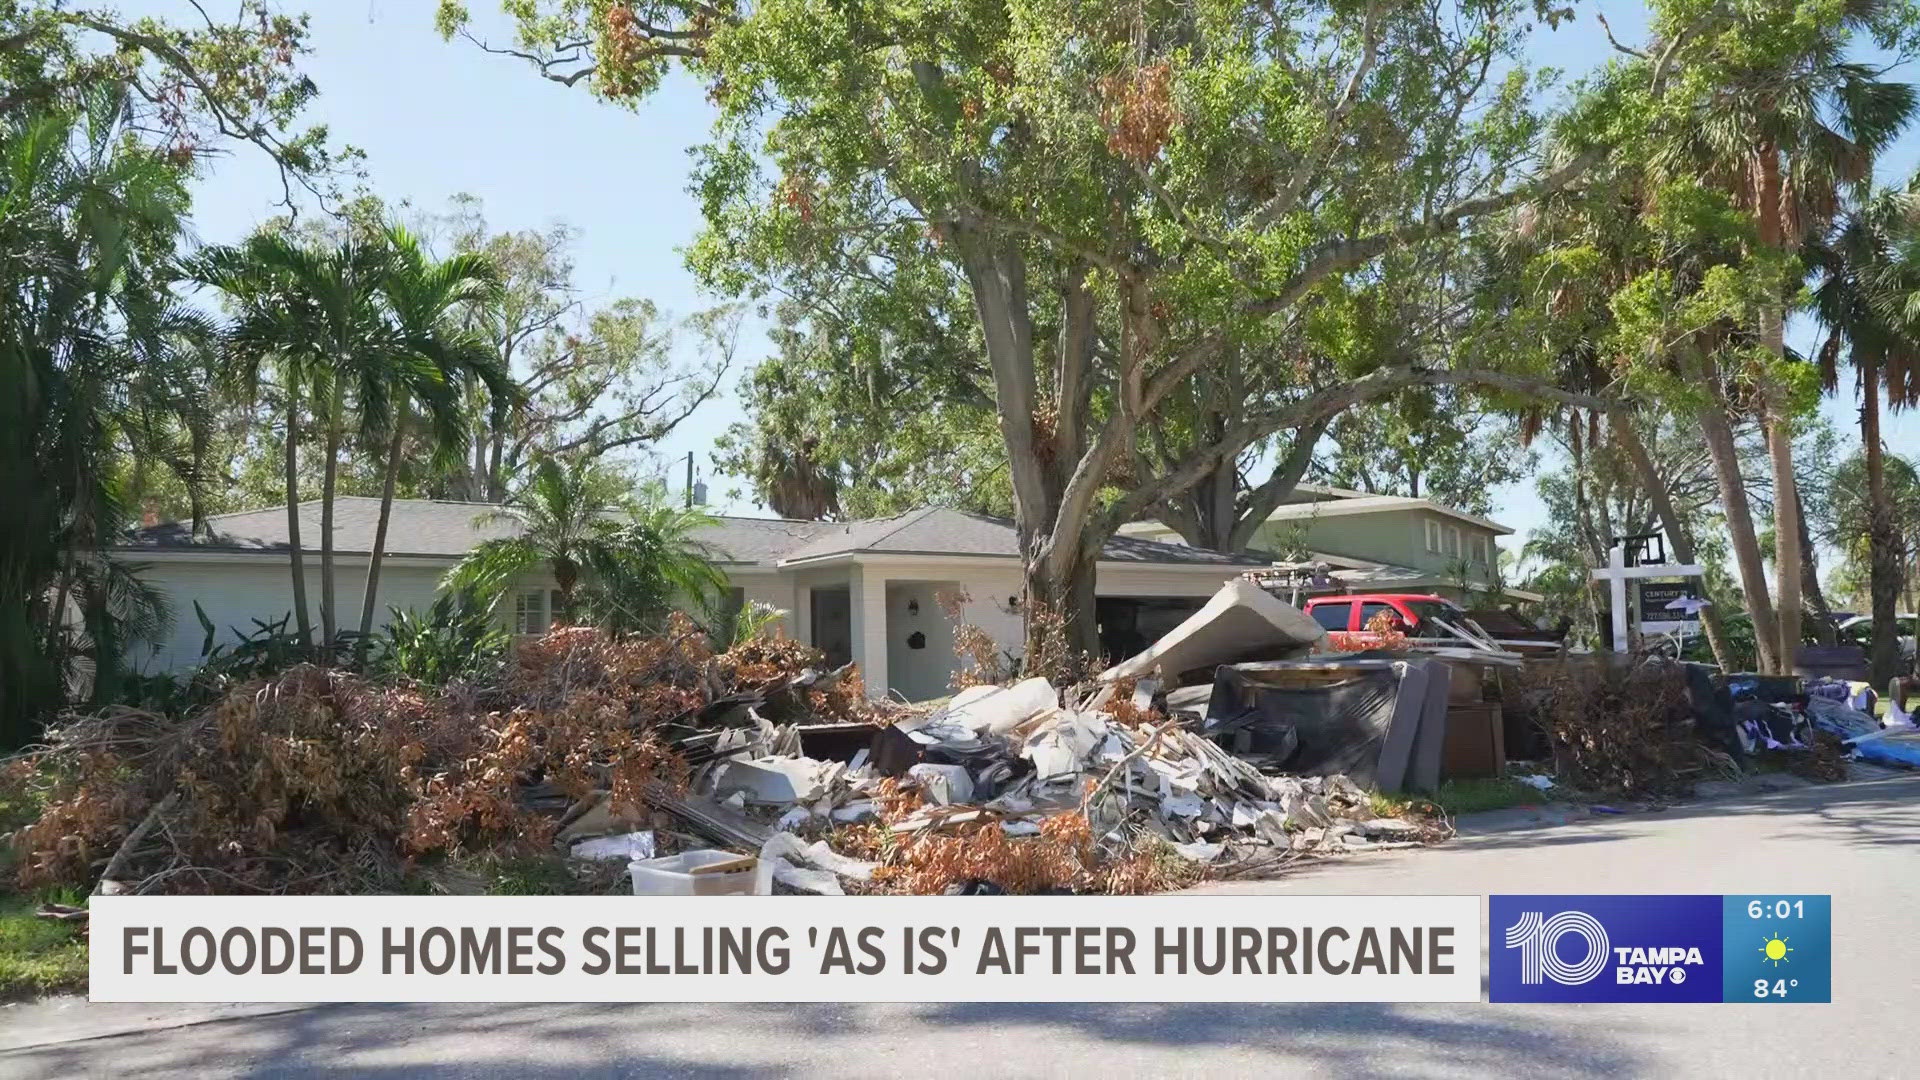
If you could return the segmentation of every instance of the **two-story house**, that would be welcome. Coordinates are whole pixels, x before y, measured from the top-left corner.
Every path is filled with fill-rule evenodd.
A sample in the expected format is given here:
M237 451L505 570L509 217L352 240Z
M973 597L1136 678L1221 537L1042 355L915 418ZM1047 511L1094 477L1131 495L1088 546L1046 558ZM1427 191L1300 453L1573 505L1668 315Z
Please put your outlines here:
M1515 530L1491 520L1421 498L1381 495L1303 483L1260 525L1249 547L1274 554L1286 565L1327 564L1334 586L1310 591L1435 593L1475 606L1514 600L1538 600L1538 595L1505 587L1499 578L1497 538ZM1175 530L1157 521L1132 522L1119 530L1125 535L1171 543L1183 542Z

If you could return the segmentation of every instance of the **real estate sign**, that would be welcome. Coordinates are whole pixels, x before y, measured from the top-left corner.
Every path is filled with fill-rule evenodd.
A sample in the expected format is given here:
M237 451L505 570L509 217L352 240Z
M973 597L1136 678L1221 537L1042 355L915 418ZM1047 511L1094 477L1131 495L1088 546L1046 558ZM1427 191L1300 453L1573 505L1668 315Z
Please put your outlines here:
M1695 598L1698 594L1694 582L1662 582L1644 581L1638 583L1639 597L1639 611L1643 622L1671 622L1682 621L1697 622L1699 618L1698 610L1669 609L1668 605L1674 600Z

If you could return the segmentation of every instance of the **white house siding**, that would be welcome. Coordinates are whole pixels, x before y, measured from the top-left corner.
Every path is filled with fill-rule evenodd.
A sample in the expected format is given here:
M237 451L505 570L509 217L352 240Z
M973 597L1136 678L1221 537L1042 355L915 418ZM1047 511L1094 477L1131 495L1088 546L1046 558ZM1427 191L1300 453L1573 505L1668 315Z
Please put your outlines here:
M793 580L776 572L768 571L728 570L729 585L742 589L743 602L764 604L783 612L780 625L789 636L797 636L799 624L797 618L799 610Z
M945 616L938 599L940 592L954 588L951 582L907 581L889 583L885 588L885 624L887 632L887 688L913 702L943 696L951 691L951 677L955 663L953 623Z
M1025 585L1018 567L998 561L952 558L911 561L874 561L857 564L853 598L855 656L868 676L868 691L876 697L890 690L913 701L948 693L951 673L959 662L952 649L952 626L935 599L940 592L964 588L963 621L986 631L1000 651L1018 656L1024 651L1024 620L1017 602ZM1244 566L1195 569L1116 565L1101 565L1096 572L1096 595L1209 597L1226 581L1245 571ZM927 633L927 648L909 651L905 639L917 628ZM920 601L919 617L910 617L906 608L912 600ZM872 677L872 672L886 672L886 683Z
M797 639L810 642L810 588L846 585L850 589L853 651L876 697L891 689L914 700L946 694L957 660L953 651L953 626L937 599L944 592L965 590L962 620L985 631L1001 651L1018 655L1024 648L1024 625L1018 601L1024 586L1019 569L1009 561L962 558L846 562L781 570L735 570L729 578L746 600L763 602L786 612L782 626ZM204 633L193 612L196 600L216 626L216 642L232 645L235 631L251 632L256 618L272 622L292 609L288 567L284 555L194 555L145 558L143 576L168 594L176 611L172 631L157 649L140 648L129 658L135 669L148 672L188 670L199 664ZM1242 568L1171 569L1163 566L1101 565L1096 574L1096 592L1104 596L1209 596ZM425 609L433 602L450 561L390 560L383 563L375 627L386 624L390 607ZM338 626L357 629L365 572L364 559L340 559L335 570ZM501 601L501 624L512 626L515 593L523 589L551 589L551 579L542 572L518 581ZM317 628L320 585L316 554L308 553L308 607ZM924 648L910 649L906 640L916 630L927 635Z
M199 665L205 633L195 613L196 600L216 628L215 643L233 645L236 629L242 634L256 633L255 618L272 623L293 610L290 568L285 556L245 555L222 558L203 556L128 560L144 567L141 577L166 592L173 609L173 628L157 648L135 647L128 662L142 672L179 672ZM383 561L375 623L377 629L389 620L388 606L423 609L433 602L445 566L399 565ZM336 624L341 628L357 630L365 584L365 559L335 561ZM309 614L317 634L321 586L317 555L308 553L305 570Z

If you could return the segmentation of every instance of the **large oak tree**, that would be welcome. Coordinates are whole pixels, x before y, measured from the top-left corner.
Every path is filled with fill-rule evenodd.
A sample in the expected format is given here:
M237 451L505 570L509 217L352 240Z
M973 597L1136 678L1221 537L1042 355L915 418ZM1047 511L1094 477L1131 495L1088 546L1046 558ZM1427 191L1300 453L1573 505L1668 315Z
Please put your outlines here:
M1551 162L1519 53L1535 6L1503 0L1438 6L1400 1L1114 5L1074 0L838 4L796 0L718 7L701 3L558 0L511 4L513 41L502 44L471 28L464 3L442 4L441 29L528 59L543 76L629 103L652 91L676 60L705 82L721 113L694 175L709 227L690 256L707 283L729 294L780 293L806 304L825 281L863 274L888 282L954 281L970 305L955 317L984 360L1007 460L1030 607L1064 610L1077 645L1089 642L1094 557L1113 530L1266 438L1323 422L1343 408L1413 385L1469 382L1537 386L1522 374L1389 364L1353 345L1354 303L1385 256L1464 229L1481 216L1572 183L1602 152L1578 141ZM1230 376L1246 386L1245 407L1214 429L1196 429L1173 461L1151 461L1138 452L1146 426ZM1639 67L1655 83L1665 67L1657 57Z

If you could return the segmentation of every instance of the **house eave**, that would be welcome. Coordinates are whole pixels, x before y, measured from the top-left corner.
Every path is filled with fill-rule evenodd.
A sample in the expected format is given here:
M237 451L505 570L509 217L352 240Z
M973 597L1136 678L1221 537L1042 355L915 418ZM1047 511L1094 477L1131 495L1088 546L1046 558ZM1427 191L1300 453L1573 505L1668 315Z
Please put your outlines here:
M290 554L286 548L241 547L212 545L189 547L167 548L128 546L117 546L104 549L114 557L137 563L198 563L261 559L285 562ZM383 565L446 567L458 562L463 556L438 553L389 552L382 556ZM776 567L763 563L714 560L714 564L730 573L769 574L777 572ZM334 558L358 562L370 561L370 552L335 550ZM313 548L302 548L303 557L316 563L320 552Z
M1003 563L1017 568L1022 564L1018 556L983 552L874 551L863 549L825 554L798 559L782 559L774 565L780 569L799 569L846 564L881 566L898 565L919 567L959 562L974 565L982 563ZM1269 565L1262 562L1217 563L1113 559L1098 559L1095 569L1152 569L1242 573Z
M290 554L286 548L226 547L207 545L190 548L158 548L131 546L119 546L106 549L113 556L134 562L155 563L201 563L261 559L285 562ZM458 561L459 556L428 553L391 552L383 555L383 565L410 566L448 566ZM334 558L358 562L370 560L370 553L363 551L334 551ZM318 563L318 549L302 548L303 557Z
M1276 508L1265 520L1282 522L1333 516L1410 511L1426 511L1488 529L1498 535L1512 535L1514 530L1491 520L1427 500L1395 496L1370 496L1365 499L1320 501L1306 503L1286 504ZM1367 502L1372 499L1392 499L1392 502Z

